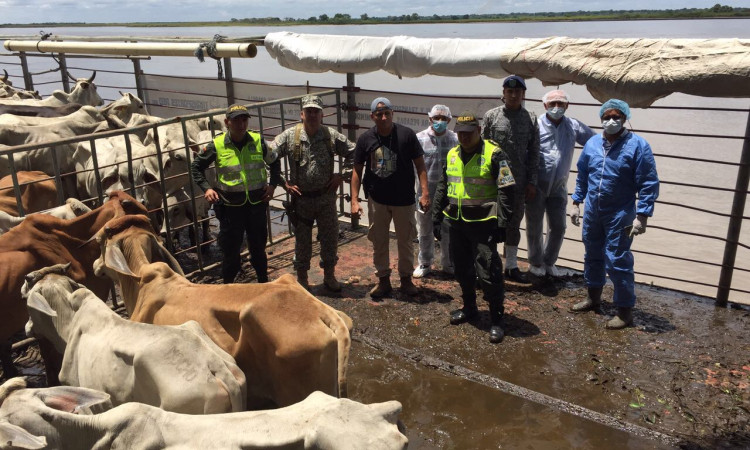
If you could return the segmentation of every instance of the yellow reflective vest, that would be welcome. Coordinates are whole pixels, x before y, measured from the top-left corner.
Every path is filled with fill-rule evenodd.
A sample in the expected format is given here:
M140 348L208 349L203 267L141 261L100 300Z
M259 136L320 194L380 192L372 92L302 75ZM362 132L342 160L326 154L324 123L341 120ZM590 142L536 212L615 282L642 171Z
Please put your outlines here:
M462 163L460 146L455 147L448 152L446 165L448 206L443 212L450 219L471 222L477 222L497 219L498 180L492 175L492 155L498 147L490 141L484 140L484 151L476 152L467 164Z
M225 142L226 134L220 134L213 140L216 150L216 168L218 188L225 192L245 192L245 200L241 205L233 204L227 206L241 206L248 202L252 204L260 203L262 201L252 202L249 198L248 192L263 188L267 185L267 172L263 157L262 142L260 134L252 132L247 132L250 137L242 149L238 150L230 141L228 146Z

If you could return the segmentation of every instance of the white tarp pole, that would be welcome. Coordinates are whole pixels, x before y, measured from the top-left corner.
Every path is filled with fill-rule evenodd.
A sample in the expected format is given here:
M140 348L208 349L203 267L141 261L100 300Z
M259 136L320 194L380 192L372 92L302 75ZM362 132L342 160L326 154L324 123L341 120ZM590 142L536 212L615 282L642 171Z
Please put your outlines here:
M184 56L193 57L198 45L194 43L127 43L105 42L63 42L16 40L8 40L3 44L7 51L48 52L74 54L119 55L130 56ZM223 43L217 43L214 56L218 58L254 58L257 54L257 48L255 44Z

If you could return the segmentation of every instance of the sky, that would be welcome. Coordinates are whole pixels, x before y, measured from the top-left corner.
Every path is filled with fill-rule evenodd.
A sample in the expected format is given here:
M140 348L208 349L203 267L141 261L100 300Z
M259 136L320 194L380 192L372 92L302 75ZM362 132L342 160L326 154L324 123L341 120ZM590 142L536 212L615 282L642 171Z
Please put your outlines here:
M306 18L323 14L333 15L337 13L348 14L356 18L365 13L371 16L399 15L416 13L420 15L475 14L524 12L560 12L584 10L637 9L654 9L708 8L717 3L710 0L662 0L657 3L652 0L631 0L627 2L618 2L595 0L561 0L541 1L519 0L440 0L404 2L395 0L366 1L362 0L330 0L323 2L319 0L239 0L104 0L84 1L62 0L0 0L0 23L71 22L163 22L225 20L250 17ZM720 4L736 7L750 7L748 0L720 0Z

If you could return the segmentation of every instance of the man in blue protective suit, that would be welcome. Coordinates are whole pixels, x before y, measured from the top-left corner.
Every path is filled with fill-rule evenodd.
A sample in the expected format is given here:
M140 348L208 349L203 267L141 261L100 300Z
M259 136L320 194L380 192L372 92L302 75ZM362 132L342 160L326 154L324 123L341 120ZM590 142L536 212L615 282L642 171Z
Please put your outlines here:
M633 237L646 231L647 218L653 216L654 204L659 192L659 182L654 159L650 146L644 139L623 127L623 122L631 117L629 106L624 101L613 99L604 103L599 111L604 131L601 136L594 136L586 143L577 164L578 173L570 222L579 227L581 214L579 204L585 200L585 214L583 218L583 240L585 248L584 265L584 276L588 289L587 299L571 307L572 312L583 312L597 309L601 303L602 289L606 281L605 270L614 284L614 303L617 308L617 315L606 324L607 329L621 329L633 325L632 309L635 304L634 279L634 260L630 249Z

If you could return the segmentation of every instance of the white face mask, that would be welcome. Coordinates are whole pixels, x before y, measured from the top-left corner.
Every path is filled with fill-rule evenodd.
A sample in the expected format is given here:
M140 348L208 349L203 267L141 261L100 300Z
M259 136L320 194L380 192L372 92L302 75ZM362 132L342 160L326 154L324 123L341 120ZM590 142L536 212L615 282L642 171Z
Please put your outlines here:
M623 123L622 119L611 119L604 121L602 121L602 125L604 130L607 134L612 135L616 134L622 129Z
M551 107L547 109L547 114L550 118L554 120L558 120L562 118L563 117L565 112L565 108L559 107Z

